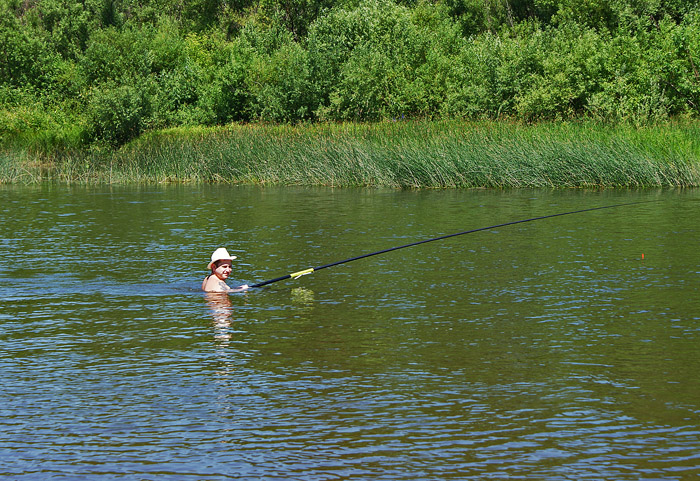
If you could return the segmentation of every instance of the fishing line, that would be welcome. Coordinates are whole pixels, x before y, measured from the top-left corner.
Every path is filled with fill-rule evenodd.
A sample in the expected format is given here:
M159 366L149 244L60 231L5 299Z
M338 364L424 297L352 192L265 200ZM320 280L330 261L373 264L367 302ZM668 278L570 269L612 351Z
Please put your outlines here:
M296 279L302 276L310 274L319 270L365 258L397 250L422 244L467 234L534 221L568 215L592 211L651 202L654 201L641 201L639 202L626 203L603 206L572 211L547 215L493 225L440 236L378 251L346 259L316 267L306 269L255 284L249 286L252 288L260 287L291 278Z

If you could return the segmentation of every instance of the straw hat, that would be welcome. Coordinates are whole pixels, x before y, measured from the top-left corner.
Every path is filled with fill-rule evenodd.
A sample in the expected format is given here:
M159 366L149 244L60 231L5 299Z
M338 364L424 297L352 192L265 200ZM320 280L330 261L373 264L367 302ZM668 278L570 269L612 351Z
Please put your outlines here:
M233 260L237 258L236 256L231 256L228 252L226 248L219 248L214 251L211 257L211 261L208 265L207 268L211 270L214 263L220 260Z

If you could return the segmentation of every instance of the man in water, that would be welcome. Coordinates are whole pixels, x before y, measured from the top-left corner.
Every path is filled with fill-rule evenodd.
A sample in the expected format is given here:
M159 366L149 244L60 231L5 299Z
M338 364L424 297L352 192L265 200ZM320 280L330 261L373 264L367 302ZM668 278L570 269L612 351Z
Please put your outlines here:
M209 292L239 292L247 290L250 287L247 285L243 285L236 288L231 288L226 284L226 280L230 276L232 269L232 260L236 259L236 256L231 256L228 252L226 248L217 248L211 256L211 261L207 267L212 272L203 281L202 286L202 290Z

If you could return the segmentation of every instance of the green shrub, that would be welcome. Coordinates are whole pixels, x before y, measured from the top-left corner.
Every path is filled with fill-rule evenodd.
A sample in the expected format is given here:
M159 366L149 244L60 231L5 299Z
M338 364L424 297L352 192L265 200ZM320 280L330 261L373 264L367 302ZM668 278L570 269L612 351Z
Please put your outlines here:
M4 0L0 5L0 85L5 85L27 89L50 89L54 74L54 70L59 57L47 42L43 33L20 21Z
M110 24L103 15L105 6L111 2L84 1L80 2L73 2L62 0L43 0L36 4L33 13L40 28L46 32L47 40L51 45L53 50L63 58L73 60L78 59L84 51L91 33L96 31L104 26L117 23L113 20Z
M524 82L514 97L516 117L530 121L539 120L571 119L584 114L589 96L599 90L598 84L601 77L601 55L605 41L596 31L575 24L562 26L557 29L548 28L539 35L539 43L535 48L542 53L537 67L523 75Z
M104 85L99 89L94 90L88 106L87 116L89 124L89 135L91 139L104 142L114 147L122 145L142 133L150 113L149 99L145 94L143 89L128 85L114 86Z
M501 39L489 33L480 37L471 39L465 43L465 47L448 62L453 67L449 75L446 79L446 96L442 110L447 117L477 118L495 118L501 110L501 104L498 93L497 70L501 62L500 59Z
M252 118L265 121L284 122L292 122L309 119L312 112L311 98L308 86L310 78L307 52L295 42L291 42L282 46L269 55L259 55L255 56L249 67L246 80L248 90L250 94L250 110Z
M250 66L252 53L244 49L230 51L228 59L213 69L211 81L202 88L199 104L202 109L210 114L211 122L223 124L233 121L250 120L251 116L250 100L251 94L246 83L247 74Z
M387 0L366 0L354 9L333 11L312 25L309 32L308 47L313 92L319 118L335 120L372 120L405 117L424 117L436 115L443 110L451 80L455 77L451 63L463 45L457 28L448 17L447 10L439 6L421 4L412 10Z
M154 85L153 94L150 99L151 111L151 117L148 122L150 128L165 128L180 125L208 124L206 116L198 107L201 90L206 82L205 73L201 67L188 59L184 65L175 69L163 71L158 75L151 78Z
M342 0L331 5L330 0L236 0L197 0L186 4L173 0L0 0L0 105L3 135L16 139L41 138L40 145L63 144L82 138L118 146L144 131L181 126L221 124L234 121L292 122L426 118L505 119L531 122L588 118L605 121L641 124L677 117L696 119L700 112L700 8L697 3L678 0L530 0L524 1L502 0Z
M649 61L654 69L667 98L669 114L673 116L694 116L700 113L700 14L695 13L686 17L681 24L677 24L669 19L660 22L654 45L649 47Z
M111 27L96 32L91 36L86 50L79 63L84 76L88 84L97 85L103 83L113 82L128 83L132 78L146 76L162 65L157 62L162 58L152 52L151 46L152 28L127 28L121 31Z
M81 147L85 134L83 120L75 114L70 101L60 102L39 98L29 93L18 91L12 93L0 88L0 100L4 100L0 105L0 146L10 146L27 149L34 152L48 153Z
M589 95L588 109L594 117L604 120L636 122L636 123L667 118L670 113L670 100L658 74L657 68L650 60L650 51L644 47L652 40L651 34L629 35L615 37L601 47L599 89Z

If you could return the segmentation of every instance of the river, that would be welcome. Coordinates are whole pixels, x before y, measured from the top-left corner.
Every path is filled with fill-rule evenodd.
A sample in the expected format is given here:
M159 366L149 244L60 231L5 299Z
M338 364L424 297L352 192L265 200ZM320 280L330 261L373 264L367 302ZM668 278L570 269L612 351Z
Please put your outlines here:
M120 187L0 186L0 478L17 480L78 479L199 480L254 479L480 480L487 479L572 480L696 479L700 474L700 190L512 190L397 191L393 190L186 185ZM328 268L294 280L282 281L241 294L207 295L198 290L212 250L223 246L236 256L231 284L250 284L367 253L451 233L545 215L635 201L628 205L533 221L432 242Z

